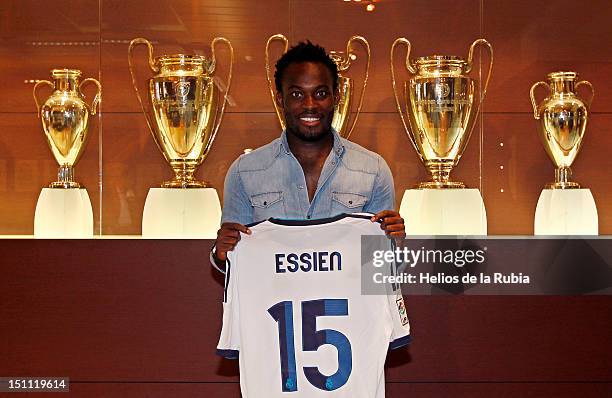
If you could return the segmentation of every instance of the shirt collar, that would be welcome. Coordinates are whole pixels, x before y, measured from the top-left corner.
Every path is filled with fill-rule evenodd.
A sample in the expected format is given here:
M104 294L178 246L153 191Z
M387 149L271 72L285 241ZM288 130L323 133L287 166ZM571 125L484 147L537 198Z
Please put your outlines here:
M338 133L332 127L332 133L334 138L333 149L335 156L339 157L344 153L345 147ZM287 139L287 133L285 129L282 133L281 138L278 145L277 154L283 151L287 154L291 154Z

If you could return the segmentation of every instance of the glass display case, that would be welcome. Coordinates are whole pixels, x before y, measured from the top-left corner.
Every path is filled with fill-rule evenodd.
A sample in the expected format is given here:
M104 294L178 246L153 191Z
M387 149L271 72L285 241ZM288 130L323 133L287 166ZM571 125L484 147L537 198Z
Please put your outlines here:
M612 158L606 153L611 144L612 102L607 75L612 68L605 42L612 40L607 28L611 12L601 1L582 4L581 12L567 13L576 3L562 0L533 2L518 6L516 2L462 1L418 1L268 0L256 3L242 0L210 1L165 0L161 1L61 0L50 2L10 0L0 3L0 74L4 98L0 112L0 235L33 235L35 208L41 189L56 179L57 165L47 143L31 90L38 81L50 78L51 69L72 68L102 83L102 100L97 113L89 118L87 143L75 168L75 179L86 188L92 205L94 235L140 235L145 201L149 189L172 177L172 170L156 146L133 89L128 63L128 46L133 38L142 37L152 41L156 55L180 53L211 56L211 40L220 35L231 41L236 56L226 112L211 150L196 174L196 178L207 182L222 196L224 176L231 163L246 150L262 146L281 134L279 124L269 93L264 64L266 41L274 34L283 33L291 44L308 39L330 50L343 50L350 36L365 36L372 52L368 83L359 119L350 139L384 157L394 174L397 208L405 191L430 178L402 125L393 96L390 68L390 46L400 36L411 40L411 58L436 54L466 57L469 46L476 38L485 37L493 46L494 58L491 81L470 140L452 176L481 193L486 209L489 235L533 235L536 204L543 187L554 180L555 169L542 144L529 96L531 86L554 71L574 71L594 85L595 93L582 146L572 166L574 179L593 193L599 215L599 234L612 234L611 181ZM223 92L229 65L229 50L219 46L216 85ZM488 68L486 51L475 49L472 76L483 81ZM360 80L364 66L364 51L355 51L351 73ZM137 49L135 67L146 75L147 65L146 49ZM400 68L402 55L398 50L396 70L400 83L409 79L406 69ZM83 87L84 98L90 105L97 90L94 85ZM282 44L270 47L273 60L282 53ZM52 90L41 88L39 98L46 99ZM589 97L585 87L577 88L578 96Z

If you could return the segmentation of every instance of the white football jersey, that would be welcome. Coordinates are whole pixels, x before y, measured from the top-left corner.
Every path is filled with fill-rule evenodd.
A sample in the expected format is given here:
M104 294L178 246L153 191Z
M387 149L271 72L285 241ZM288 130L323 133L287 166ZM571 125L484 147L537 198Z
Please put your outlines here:
M410 342L410 331L401 291L391 291L386 295L361 295L361 235L384 235L379 223L372 223L368 215L342 215L324 220L292 221L271 219L250 227L252 235L243 235L235 250L228 253L223 309L223 325L216 353L227 358L239 358L241 391L244 398L313 397L381 398L385 396L384 365L388 349L402 346Z

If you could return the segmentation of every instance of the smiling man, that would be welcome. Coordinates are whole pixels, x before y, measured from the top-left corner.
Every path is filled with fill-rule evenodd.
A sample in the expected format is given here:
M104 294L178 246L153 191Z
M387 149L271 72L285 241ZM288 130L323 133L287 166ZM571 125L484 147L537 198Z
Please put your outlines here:
M300 43L287 51L277 62L275 75L276 101L284 114L286 129L279 138L268 144L238 158L229 169L225 179L222 223L211 257L212 264L224 268L227 252L233 250L240 239L240 232L251 234L245 225L270 218L297 219L312 219L327 218L343 213L366 212L376 213L371 221L381 220L381 228L391 237L405 237L404 221L394 209L394 189L392 175L384 159L379 155L340 137L331 127L335 105L338 101L338 68L323 48L308 41Z

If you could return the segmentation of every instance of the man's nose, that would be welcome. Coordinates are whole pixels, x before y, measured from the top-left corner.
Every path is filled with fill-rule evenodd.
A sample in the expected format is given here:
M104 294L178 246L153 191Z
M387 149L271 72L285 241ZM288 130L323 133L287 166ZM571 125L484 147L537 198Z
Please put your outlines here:
M314 98L314 96L306 94L304 98L303 105L306 108L313 108L316 106L316 102Z

